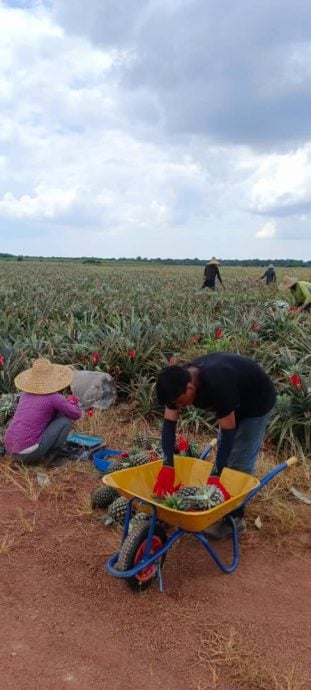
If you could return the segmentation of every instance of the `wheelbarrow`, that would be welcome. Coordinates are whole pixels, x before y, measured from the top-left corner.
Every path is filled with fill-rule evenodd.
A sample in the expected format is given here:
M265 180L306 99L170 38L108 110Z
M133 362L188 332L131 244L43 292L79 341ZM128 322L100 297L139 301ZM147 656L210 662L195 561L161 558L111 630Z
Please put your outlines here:
M104 477L102 481L115 489L129 500L125 520L120 549L108 560L107 567L109 573L118 578L124 578L131 589L141 591L149 587L155 579L159 579L160 591L163 591L162 567L167 553L172 546L186 534L192 534L204 547L223 573L231 573L237 568L239 560L238 531L231 512L246 505L264 486L278 474L299 460L293 456L285 462L276 466L259 481L256 477L224 467L219 479L232 498L206 511L181 511L172 509L162 504L153 494L153 488L158 474L163 464L161 460L144 465L115 472ZM205 485L213 467L211 462L188 457L175 456L174 461L176 483L180 482L185 486L198 486ZM204 531L223 518L232 526L232 559L229 565L225 564L210 543ZM138 509L146 513L146 520L129 530L129 526L134 510ZM168 528L174 528L168 536ZM209 450L215 445L210 443Z

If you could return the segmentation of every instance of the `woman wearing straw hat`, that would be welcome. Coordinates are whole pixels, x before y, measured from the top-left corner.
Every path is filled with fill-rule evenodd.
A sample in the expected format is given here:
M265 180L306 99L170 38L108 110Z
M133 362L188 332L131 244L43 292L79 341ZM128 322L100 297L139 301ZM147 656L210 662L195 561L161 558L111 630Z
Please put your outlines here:
M311 311L311 283L306 281L300 281L295 277L285 276L279 288L285 290L290 289L292 295L295 301L295 305L297 306L299 311Z
M216 277L218 278L219 282L223 285L218 266L219 263L216 257L212 257L212 258L205 267L204 272L204 280L202 288L207 288L215 291L215 285Z
M27 465L35 465L39 463L52 464L67 436L74 421L80 418L82 412L77 405L78 399L72 396L71 401L60 394L72 381L73 372L70 367L51 363L48 359L40 358L34 362L32 367L21 373L15 379L15 385L22 393L14 416L4 436L4 443L6 451L15 459Z

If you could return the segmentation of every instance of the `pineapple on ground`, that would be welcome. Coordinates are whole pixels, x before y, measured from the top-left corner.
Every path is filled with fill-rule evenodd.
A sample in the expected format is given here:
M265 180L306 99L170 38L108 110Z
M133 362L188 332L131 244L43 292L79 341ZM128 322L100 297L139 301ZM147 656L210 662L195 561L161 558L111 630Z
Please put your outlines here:
M91 506L93 509L100 508L105 508L109 506L119 495L117 490L112 487L104 485L97 488L92 491L91 496Z
M150 454L144 451L134 451L129 455L128 459L130 466L131 467L135 467L146 464L150 462Z
M124 497L120 496L113 501L108 507L107 511L108 515L114 522L122 524L124 523L128 504L128 500Z
M140 527L144 522L148 521L149 517L146 513L142 512L137 512L131 519L130 521L129 528L130 531L136 528L136 527Z
M105 474L109 474L120 470L128 468L130 466L128 460L128 458L124 459L117 460L112 462L109 468L105 473Z

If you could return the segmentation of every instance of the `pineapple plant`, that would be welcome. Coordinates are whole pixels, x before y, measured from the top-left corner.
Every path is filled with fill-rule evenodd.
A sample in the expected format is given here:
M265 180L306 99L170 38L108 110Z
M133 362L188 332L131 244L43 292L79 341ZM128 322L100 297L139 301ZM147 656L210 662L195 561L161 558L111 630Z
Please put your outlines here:
M6 452L5 450L3 438L4 437L5 429L1 429L0 427L0 456L4 456Z
M91 505L92 509L105 508L109 506L119 495L117 490L112 487L104 485L97 488L92 491L91 496Z
M199 458L200 456L200 454L199 443L195 441L190 441L188 451L188 456L190 457Z
M0 425L5 424L15 413L17 407L19 396L18 394L13 394L10 393L6 394L2 394L0 398Z

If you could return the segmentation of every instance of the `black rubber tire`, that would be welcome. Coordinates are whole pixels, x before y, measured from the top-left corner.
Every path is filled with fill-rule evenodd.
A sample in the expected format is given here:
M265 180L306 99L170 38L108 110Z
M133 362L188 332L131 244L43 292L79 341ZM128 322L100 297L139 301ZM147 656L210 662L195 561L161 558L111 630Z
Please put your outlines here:
M105 508L109 506L115 499L119 497L119 493L111 487L105 486L101 486L93 490L91 494L91 505L92 509Z
M135 557L139 548L147 538L149 530L149 521L133 529L123 543L119 553L119 556L117 564L118 569L126 571L131 569L134 565ZM150 586L156 577L156 572L148 580L140 581L136 576L125 578L128 585L133 591L144 591ZM164 529L158 524L155 525L154 535L160 538L160 539L164 545L167 540L167 535ZM166 557L166 553L161 558L161 567L162 567Z

